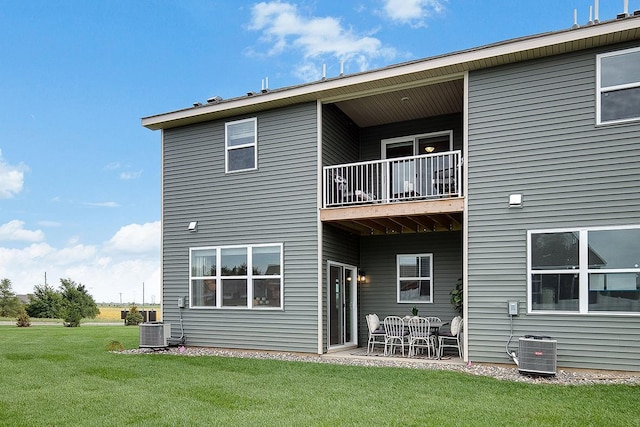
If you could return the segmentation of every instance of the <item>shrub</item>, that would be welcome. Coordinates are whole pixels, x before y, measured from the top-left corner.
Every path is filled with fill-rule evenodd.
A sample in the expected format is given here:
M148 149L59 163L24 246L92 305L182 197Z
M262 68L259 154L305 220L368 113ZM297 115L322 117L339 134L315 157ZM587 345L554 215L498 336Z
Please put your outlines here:
M450 302L453 306L456 311L461 314L463 310L464 299L463 288L463 281L460 277L456 283L455 288L450 291Z
M26 312L24 308L22 308L16 320L16 325L19 327L29 327L31 326L30 322L30 318Z
M132 305L129 310L125 318L125 325L137 325L143 322L143 317L136 306Z

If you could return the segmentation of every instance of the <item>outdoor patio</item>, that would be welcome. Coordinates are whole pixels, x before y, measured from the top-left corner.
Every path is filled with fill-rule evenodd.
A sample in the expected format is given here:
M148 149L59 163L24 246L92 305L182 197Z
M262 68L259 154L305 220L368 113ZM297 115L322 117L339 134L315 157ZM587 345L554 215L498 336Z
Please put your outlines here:
M321 356L324 358L350 359L374 361L373 360L384 362L385 361L393 363L414 363L427 364L450 365L465 365L465 363L459 356L452 354L445 354L442 359L432 358L428 358L426 354L420 354L410 357L402 356L399 351L389 356L385 356L383 348L377 347L369 354L366 347L353 348L330 352Z

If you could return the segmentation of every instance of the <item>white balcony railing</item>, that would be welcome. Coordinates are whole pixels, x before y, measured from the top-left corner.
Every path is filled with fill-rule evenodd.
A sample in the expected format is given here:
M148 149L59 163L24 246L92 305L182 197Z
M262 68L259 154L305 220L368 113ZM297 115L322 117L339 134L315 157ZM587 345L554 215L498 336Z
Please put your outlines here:
M378 203L391 203L400 201L423 200L451 197L458 197L462 196L461 181L462 159L460 150L448 152L406 157L329 166L323 167L323 181L324 207L330 207Z

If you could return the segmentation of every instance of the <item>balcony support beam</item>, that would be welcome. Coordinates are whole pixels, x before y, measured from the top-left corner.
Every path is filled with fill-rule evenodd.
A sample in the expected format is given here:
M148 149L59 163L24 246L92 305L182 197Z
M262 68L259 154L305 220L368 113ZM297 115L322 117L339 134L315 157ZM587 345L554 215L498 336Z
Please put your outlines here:
M321 209L320 214L321 221L333 221L367 219L382 218L398 216L429 215L435 215L462 212L464 207L464 198L449 198L433 200L392 203L386 203L363 205Z
M412 233L435 232L458 230L462 229L462 214L464 202L463 198L449 198L424 201L417 201L390 203L384 203L321 209L320 216L322 221L359 235L382 235Z

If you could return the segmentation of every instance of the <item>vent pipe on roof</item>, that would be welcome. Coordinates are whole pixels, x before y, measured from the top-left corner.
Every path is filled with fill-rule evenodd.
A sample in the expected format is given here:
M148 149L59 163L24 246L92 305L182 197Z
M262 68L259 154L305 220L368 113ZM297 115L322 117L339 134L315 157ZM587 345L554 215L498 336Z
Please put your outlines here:
M340 60L340 76L343 76L344 74L344 60Z
M326 64L323 63L322 66L322 80L325 80L326 78Z
M592 14L592 6L589 6L589 22L588 20L587 25L593 25Z
M268 84L268 77L265 77L265 79L262 79L261 88L261 93L266 93L269 91Z
M624 18L629 16L628 9L628 0L624 0L623 5L623 13L621 14L619 14L615 17L618 19Z
M577 9L574 9L574 22L572 26L573 29L578 28L579 26L577 22Z
M599 0L595 0L594 7L594 24L598 24L600 22L599 19Z

